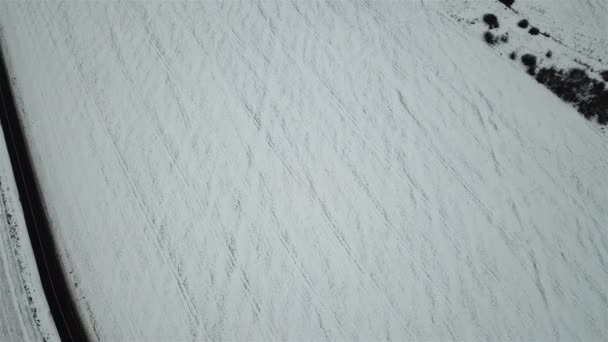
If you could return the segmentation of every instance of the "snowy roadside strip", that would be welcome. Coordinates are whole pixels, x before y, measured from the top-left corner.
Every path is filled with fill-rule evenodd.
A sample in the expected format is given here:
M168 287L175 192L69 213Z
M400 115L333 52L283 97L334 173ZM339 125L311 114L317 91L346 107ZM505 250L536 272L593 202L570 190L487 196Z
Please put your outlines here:
M20 200L40 279L57 331L62 341L88 341L87 335L78 314L74 300L71 296L69 289L56 249L51 230L41 198L24 137L12 94L7 70L3 54L0 52L0 94L2 105L0 119Z

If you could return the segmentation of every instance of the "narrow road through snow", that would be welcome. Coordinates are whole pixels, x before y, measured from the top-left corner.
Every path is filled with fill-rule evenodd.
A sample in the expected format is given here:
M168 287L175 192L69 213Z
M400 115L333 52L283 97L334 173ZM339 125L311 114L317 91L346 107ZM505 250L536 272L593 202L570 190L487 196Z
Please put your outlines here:
M15 178L24 215L42 284L58 333L63 341L88 341L66 282L52 236L50 228L41 199L24 137L14 103L4 61L0 55L0 94L2 105L1 123Z

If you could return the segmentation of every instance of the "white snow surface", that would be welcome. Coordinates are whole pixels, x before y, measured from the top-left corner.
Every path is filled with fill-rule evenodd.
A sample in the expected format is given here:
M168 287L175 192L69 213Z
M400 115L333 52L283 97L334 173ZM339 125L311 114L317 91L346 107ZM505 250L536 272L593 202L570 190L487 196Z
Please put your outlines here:
M310 339L367 340L608 340L608 139L594 126L453 18L447 1L263 1L144 2L1 2L0 15L3 45L43 194L79 308L93 340L306 340Z
M59 341L57 333L41 284L20 203L8 153L4 141L4 137L0 129L0 296L0 341L6 342L15 341L36 341L40 340L53 341Z

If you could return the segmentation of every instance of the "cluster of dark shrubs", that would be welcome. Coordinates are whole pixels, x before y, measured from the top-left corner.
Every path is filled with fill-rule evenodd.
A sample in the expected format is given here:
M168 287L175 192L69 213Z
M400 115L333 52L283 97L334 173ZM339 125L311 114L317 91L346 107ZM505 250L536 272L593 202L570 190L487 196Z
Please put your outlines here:
M484 40L490 45L494 45L498 43L499 41L503 43L507 43L509 40L508 32L498 36L494 34L490 31L486 31L484 34Z
M515 0L497 0L502 3L506 6L510 8L513 4Z
M506 33L500 36L498 36L487 30L484 34L484 40L490 45L496 44L499 40L504 43L508 42L509 39ZM482 18L484 23L489 26L489 30L499 28L499 24L498 19L493 13L484 14ZM541 31L536 27L531 27L528 32L532 35L542 34L548 37L551 37L547 34L539 32ZM521 19L517 24L519 27L524 29L528 27L529 23L527 19ZM513 1L506 1L498 0L509 7L515 2ZM548 55L546 56L549 58L552 56Z
M499 42L499 41L503 43L507 43L509 39L508 32L501 35L496 35L489 30L499 28L499 23L496 15L490 13L486 13L482 18L484 23L488 25L489 29L488 31L484 32L484 41L490 45L493 45Z
M608 91L603 82L596 80L588 76L584 70L576 68L566 71L552 68L543 68L539 70L536 76L536 80L540 83L544 85L558 96L565 101L573 104L577 107L578 111L588 119L595 117L600 124L608 125Z
M483 19L484 23L486 23L490 29L498 28L499 26L498 20L496 16L494 14L488 13L489 14L485 14L482 19Z
M487 30L484 34L484 38L485 42L489 44L489 45L493 45L497 43L498 39L497 38L492 32L488 31Z
M608 125L608 90L605 83L589 77L584 70L576 68L567 71L553 67L547 68L542 68L537 72L538 63L535 55L527 53L520 57L522 63L526 68L528 73L562 99L567 102L574 104L578 111L588 119L595 117L600 124ZM488 13L483 16L483 21L490 29L484 33L484 40L490 45L494 45L500 42L506 43L509 39L508 34L497 35L490 31L499 27L498 19L494 14ZM542 33L537 27L531 26L528 33L532 35L542 34L550 38L550 34ZM516 24L524 30L530 25L527 19L522 19ZM510 9L515 0L498 0ZM599 74L604 81L608 82L608 69ZM510 60L516 60L518 56L513 50L509 55ZM553 52L549 49L544 55L548 58L552 58Z
M531 54L525 54L521 56L521 61L527 68L528 74L533 75L535 74L536 65L537 65L537 57Z
M540 30L536 27L531 27L528 32L532 35L536 35L541 34L547 37L551 37L550 34L544 32L540 32ZM529 21L526 19L521 19L517 24L519 28L526 29L529 25Z

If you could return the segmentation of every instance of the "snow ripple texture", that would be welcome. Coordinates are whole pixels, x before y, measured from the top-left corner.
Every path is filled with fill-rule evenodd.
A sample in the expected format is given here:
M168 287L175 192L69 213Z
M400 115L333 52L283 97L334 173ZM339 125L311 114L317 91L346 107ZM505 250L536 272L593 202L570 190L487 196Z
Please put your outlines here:
M442 1L222 1L218 2L1 2L0 15L3 45L43 193L80 310L93 340L305 340L309 339L484 340L608 340L608 140L594 126L448 16Z

